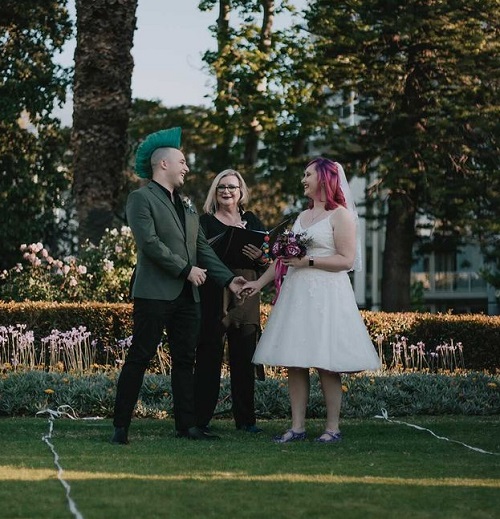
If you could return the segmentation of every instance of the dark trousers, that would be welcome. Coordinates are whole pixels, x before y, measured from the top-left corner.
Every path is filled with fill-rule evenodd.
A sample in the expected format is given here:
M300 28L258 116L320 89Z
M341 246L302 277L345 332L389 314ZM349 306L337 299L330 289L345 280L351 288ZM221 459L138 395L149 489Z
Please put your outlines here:
M200 305L194 301L190 290L185 289L178 298L172 301L141 299L134 299L133 321L134 320L132 344L128 353L118 381L113 423L115 427L128 427L131 421L134 408L137 402L145 371L156 352L164 330L167 330L169 348L171 357L171 380L176 430L180 431L196 425L194 399L194 362L200 322Z
M209 333L208 329L203 329L197 349L196 355L195 378L195 403L198 426L207 426L214 413L219 398L221 369L224 351L224 333L227 333L229 353L229 363L231 383L232 410L236 426L254 425L256 420L255 415L254 397L255 383L255 367L251 361L256 348L257 334L257 325L243 325L237 328L232 326L226 332L221 325Z

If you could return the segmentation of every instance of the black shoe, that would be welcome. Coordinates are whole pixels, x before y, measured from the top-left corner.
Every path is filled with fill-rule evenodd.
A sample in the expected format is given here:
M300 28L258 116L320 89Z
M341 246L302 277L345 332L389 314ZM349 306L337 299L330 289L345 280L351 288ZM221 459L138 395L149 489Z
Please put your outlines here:
M113 444L127 444L129 443L128 436L128 428L126 427L115 427L113 436L112 437L110 441Z
M252 425L243 425L237 426L237 429L240 430L247 432L256 434L264 431L263 430L263 429L259 427L258 427L254 424Z
M176 438L186 438L194 440L216 440L221 438L216 435L210 433L206 431L199 427L191 427L186 430L180 430L176 431Z

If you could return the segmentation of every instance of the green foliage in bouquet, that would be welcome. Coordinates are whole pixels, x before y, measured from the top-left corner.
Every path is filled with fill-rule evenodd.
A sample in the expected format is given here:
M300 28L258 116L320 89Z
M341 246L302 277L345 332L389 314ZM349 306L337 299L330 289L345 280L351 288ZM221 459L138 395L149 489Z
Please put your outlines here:
M136 260L134 241L130 228L125 226L120 229L107 229L98 245L86 241L80 248L78 256L69 256L62 259L53 258L42 243L25 244L21 245L22 260L9 270L4 270L0 275L0 297L5 301L21 302L26 301L71 302L97 301L102 302L123 302L128 300L130 279Z

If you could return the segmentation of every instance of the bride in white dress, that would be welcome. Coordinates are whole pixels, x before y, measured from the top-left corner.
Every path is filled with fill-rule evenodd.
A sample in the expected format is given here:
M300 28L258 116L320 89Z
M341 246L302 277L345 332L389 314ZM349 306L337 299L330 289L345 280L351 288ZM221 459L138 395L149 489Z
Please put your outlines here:
M357 215L342 165L325 158L316 158L307 165L302 181L305 195L310 199L309 208L299 215L292 229L294 233L305 233L310 240L305 257L280 258L288 269L275 304L253 357L253 363L287 367L292 414L292 427L284 433L274 438L279 444L306 439L305 418L309 394L309 368L318 370L327 411L327 421L324 433L316 440L325 443L336 442L341 439L339 420L342 396L340 373L379 369L380 362L357 307L347 271L360 268L360 244L356 236L357 226ZM246 284L243 289L251 297L275 278L275 263L257 280Z

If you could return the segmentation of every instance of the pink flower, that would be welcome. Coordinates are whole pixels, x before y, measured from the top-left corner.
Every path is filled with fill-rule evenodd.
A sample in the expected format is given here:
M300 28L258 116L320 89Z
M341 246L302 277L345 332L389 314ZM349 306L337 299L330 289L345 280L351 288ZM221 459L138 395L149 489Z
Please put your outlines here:
M107 272L110 272L114 270L114 262L106 259L103 260L104 265L103 266L103 270Z
M301 248L295 243L291 243L286 246L284 250L285 256L290 257L296 257L300 255L301 253Z

